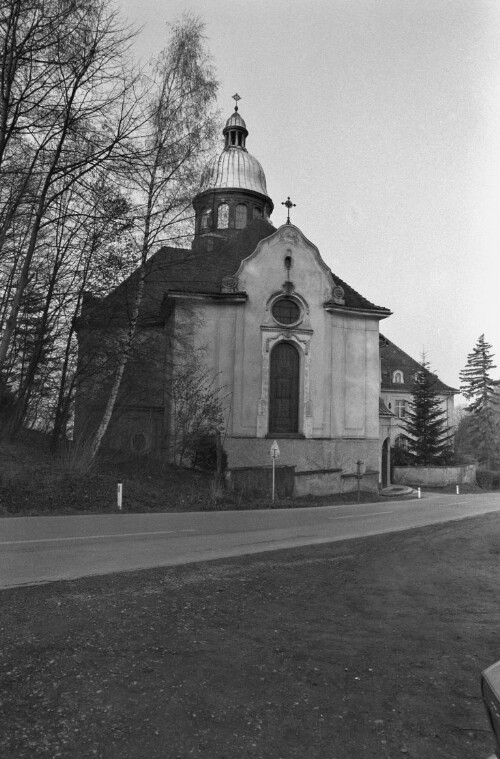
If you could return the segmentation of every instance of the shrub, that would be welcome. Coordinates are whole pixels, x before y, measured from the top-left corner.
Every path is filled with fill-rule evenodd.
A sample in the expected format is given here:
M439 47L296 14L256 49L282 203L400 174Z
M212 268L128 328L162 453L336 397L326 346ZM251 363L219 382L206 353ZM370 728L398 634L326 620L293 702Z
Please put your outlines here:
M192 462L193 468L197 468L210 471L216 471L217 467L217 442L216 435L207 433L199 436L193 444L193 453ZM227 453L222 449L222 471L225 471L227 464Z
M416 466L415 456L405 448L397 446L391 449L391 464L394 466Z
M476 482L482 489L487 490L496 490L500 489L500 471L498 470L478 469L476 475Z

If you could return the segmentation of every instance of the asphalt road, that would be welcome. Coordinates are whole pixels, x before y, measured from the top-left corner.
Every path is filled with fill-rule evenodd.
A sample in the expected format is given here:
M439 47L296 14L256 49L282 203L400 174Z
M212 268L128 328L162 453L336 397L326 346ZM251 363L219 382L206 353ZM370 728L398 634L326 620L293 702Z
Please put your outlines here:
M218 512L92 515L51 517L0 518L0 588L192 562L353 538L395 531L500 511L500 493L485 493L472 495L426 494L420 499L291 509Z

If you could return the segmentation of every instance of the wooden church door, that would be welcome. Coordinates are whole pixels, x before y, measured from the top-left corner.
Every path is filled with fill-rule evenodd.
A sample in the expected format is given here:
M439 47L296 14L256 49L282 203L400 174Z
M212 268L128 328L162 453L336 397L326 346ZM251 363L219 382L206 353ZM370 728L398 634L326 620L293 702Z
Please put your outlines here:
M299 393L299 381L300 359L297 349L291 343L281 342L272 350L270 364L270 398L269 433L275 434L298 433Z

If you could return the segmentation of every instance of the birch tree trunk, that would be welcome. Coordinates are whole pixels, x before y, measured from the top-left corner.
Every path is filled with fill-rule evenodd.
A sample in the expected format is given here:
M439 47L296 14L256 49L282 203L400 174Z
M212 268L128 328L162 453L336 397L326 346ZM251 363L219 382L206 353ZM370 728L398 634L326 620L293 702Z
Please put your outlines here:
M164 239L165 229L186 205L186 198L190 198L193 187L193 169L205 153L215 128L216 120L212 108L217 88L209 58L204 46L204 25L194 17L186 16L174 27L170 44L156 61L152 80L144 82L145 92L140 101L141 115L136 137L131 142L128 158L123 167L123 179L136 203L134 214L136 219L137 245L140 251L140 261L137 286L125 344L121 347L118 365L102 418L90 446L90 461L95 459L111 421L118 399L123 377L133 349L145 286L146 263L154 247Z

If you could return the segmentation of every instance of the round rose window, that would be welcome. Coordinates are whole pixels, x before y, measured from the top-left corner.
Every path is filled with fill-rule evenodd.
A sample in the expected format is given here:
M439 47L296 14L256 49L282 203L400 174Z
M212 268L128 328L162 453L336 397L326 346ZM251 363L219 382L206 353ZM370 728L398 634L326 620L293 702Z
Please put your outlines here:
M275 302L272 307L272 314L274 318L279 324L286 325L294 324L299 321L301 313L300 309L296 302L289 298L281 298Z

